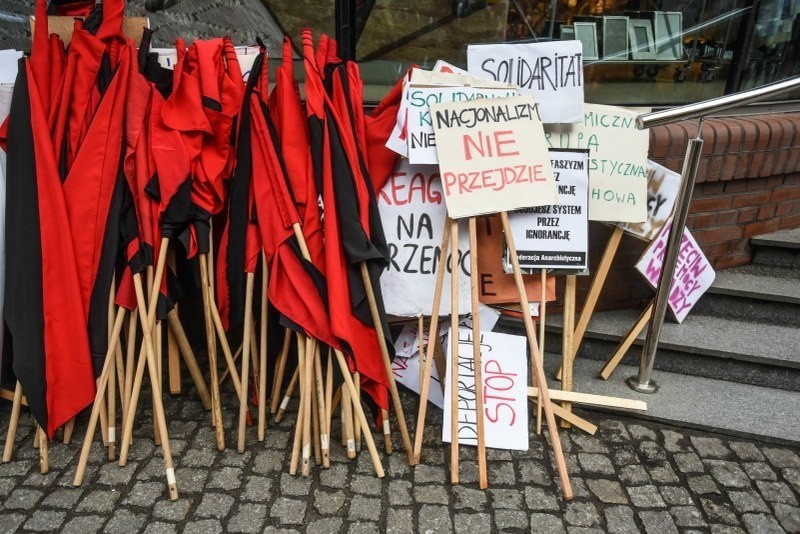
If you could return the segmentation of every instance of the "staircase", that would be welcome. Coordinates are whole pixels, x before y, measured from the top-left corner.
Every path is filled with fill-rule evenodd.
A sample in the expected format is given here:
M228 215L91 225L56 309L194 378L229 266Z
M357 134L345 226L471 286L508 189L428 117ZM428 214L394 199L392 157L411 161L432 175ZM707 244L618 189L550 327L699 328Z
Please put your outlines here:
M576 360L575 374L583 378L579 391L647 400L649 404L648 416L676 423L707 428L743 435L756 435L780 442L800 443L800 425L795 420L800 404L800 228L752 238L754 252L752 264L718 272L712 288L702 297L682 325L667 320L663 327L652 377L661 389L654 395L640 395L624 386L624 379L636 374L646 331L641 333L608 382L596 378L602 367L639 316L637 311L596 312L588 328ZM555 353L560 347L561 317L548 318L546 349ZM557 367L561 355L553 355L548 365Z

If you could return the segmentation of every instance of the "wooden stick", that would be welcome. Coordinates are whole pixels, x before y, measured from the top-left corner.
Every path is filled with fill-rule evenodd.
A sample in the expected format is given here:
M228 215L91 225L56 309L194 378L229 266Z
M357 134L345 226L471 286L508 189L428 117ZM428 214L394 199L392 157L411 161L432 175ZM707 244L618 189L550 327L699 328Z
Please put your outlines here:
M310 476L310 462L312 451L312 392L314 388L313 383L313 360L316 344L316 339L304 336L303 342L305 342L306 346L304 357L304 375L302 375L304 380L301 398L304 412L303 417L303 437L302 460L302 476L306 477ZM297 343L301 343L300 338Z
M159 395L155 400L153 411L158 425L164 459L166 476L171 500L177 500L178 492L168 434L167 426L161 396ZM158 383L157 366L155 362L155 351L153 346L148 314L145 310L145 303L142 285L141 276L137 274L133 278L137 299L139 316L142 328L148 366L151 383ZM155 314L155 301L151 309ZM123 439L123 447L127 440ZM135 403L130 407L135 408Z
M604 380L608 379L616 368L638 336L641 331L646 327L649 322L653 312L653 305L652 301L643 312L620 343L601 370L600 375Z
M113 350L110 343L101 373L97 381L97 390L83 442L80 456L73 483L76 487L82 485L97 424L102 408L101 400L104 395L111 371L112 359L111 355ZM114 341L119 337L124 320L124 310L121 306L118 310L112 327L111 340Z
M210 393L190 343L182 326L177 310L174 307L168 314L167 318L170 331L177 344L179 351L188 370L196 389L204 410L210 410L211 406L211 402Z
M129 314L129 325L127 339L125 373L123 412L121 425L123 429L127 428L127 419L130 407L134 379L135 375L136 337L138 319L135 311Z
M546 269L541 269L541 276L540 300L539 309L539 351L543 359L545 354L545 335L546 313L546 296L547 273ZM542 412L542 403L536 403L536 431L537 435L541 435ZM536 385L534 365L531 360L531 384Z
M258 401L260 388L259 345L257 339L257 327L254 316L251 321L250 353L251 363L250 361L250 366L252 377L252 385L253 389L251 396L255 405Z
M313 358L315 394L317 414L317 425L319 428L319 434L321 463L324 468L330 467L330 450L329 439L330 431L327 422L327 411L325 403L325 389L323 381L322 366L319 344L316 345Z
M70 444L74 429L75 421L75 417L71 417L64 426L63 437L63 443L66 445Z
M476 407L477 446L479 485L480 489L488 489L488 484L484 416L483 386L482 373L480 317L479 312L479 287L478 254L476 218L471 216L468 221L469 229L470 253L470 272L471 294L473 363L476 395ZM453 257L457 257L457 246L453 253ZM457 343L457 336L452 342Z
M240 454L245 452L245 439L247 415L249 408L248 396L249 376L249 370L251 346L250 342L252 334L252 305L255 274L249 271L246 275L246 285L244 318L243 349L242 360L241 383L238 428L238 445L237 449Z
M360 403L353 402L357 395L352 395L346 387L343 391L341 405L344 417L344 433L346 440L346 454L349 459L354 459L356 455L354 434L353 411L353 406L360 406Z
M153 339L153 344L156 351L156 358L157 374L159 378L156 384L151 384L151 394L153 398L153 405L156 401L156 397L160 396L161 392L160 366L159 362L161 352L158 347L157 336L159 321L156 319L150 326ZM146 288L152 293L157 286L154 282L154 272L151 264L146 270L147 278L147 284ZM161 445L161 439L159 434L157 421L154 416L152 421L153 425L153 440L156 445ZM105 431L103 425L103 420L105 413L101 411L101 429L103 429L103 435L105 440ZM156 296L158 294L156 289Z
M353 420L353 435L356 453L360 452L361 448L361 428L359 423L357 420ZM355 403L361 404L361 377L359 372L355 372L353 375L354 384L356 388L356 396L350 400Z
M240 396L241 383L232 352L223 327L211 288L209 286L209 295L210 309L215 331L222 349L226 364L230 374L237 396Z
M555 416L567 421L574 426L591 435L595 434L597 430L597 426L571 412L565 410L557 404L551 402L551 408ZM531 398L537 405L538 403L538 398Z
M443 396L445 392L445 378L447 374L447 369L446 358L442 341L437 330L433 342L434 346L433 351L433 357L437 370L437 374L440 378L439 383Z
M278 410L278 406L280 401L280 391L284 376L286 363L291 342L291 331L286 328L284 336L284 341L273 380L272 397L270 413L274 414Z
M16 434L19 421L22 402L22 384L17 380L15 388L12 406L11 416L10 416L2 460L3 463L7 463L11 461Z
M384 438L384 449L386 454L389 455L393 453L391 438L391 430L388 410L381 410L383 432Z
M290 382L287 387L286 392L275 417L275 422L279 424L284 415L293 394L298 382L300 374L298 366L293 374Z
M579 404L585 404L605 407L620 408L636 410L647 410L647 402L630 399L606 396L575 392L570 391L552 390L548 390L550 399L554 401L567 401ZM541 389L532 387L528 389L528 396L533 397L538 397ZM542 397L546 396L543 393Z
M332 441L332 432L331 428L333 408L332 404L333 400L333 371L332 350L329 346L327 357L326 383L325 388L325 406L326 410L325 421L326 421L325 425L329 438L329 449ZM328 468L330 464L326 465L323 462L323 467Z
M573 332L575 316L576 275L567 275L565 282L565 294L564 299L562 345L562 374L561 389L564 391L572 391L573 371ZM561 405L566 411L571 412L571 403L565 402ZM562 428L570 428L570 423L562 419L561 424Z
M268 301L267 297L268 279L268 266L265 253L262 249L262 277L260 331L259 362L260 373L259 378L258 432L258 441L263 442L265 437L266 421L266 404L267 400L266 395L267 371L268 327Z
M230 369L226 366L223 370L219 377L219 385L221 388L225 381L230 375ZM238 361L241 355L244 346L240 344L232 356L234 363ZM237 398L239 394L237 391Z
M181 358L180 351L180 347L176 338L177 335L173 328L169 327L167 333L169 381L171 395L181 394L181 369L180 362ZM175 271L176 267L176 263L174 251L169 251L167 261L170 268ZM175 304L171 311L175 311L176 315L178 314L177 308L179 304Z
M418 317L418 322L417 326L418 334L418 343L419 365L419 377L418 379L420 384L424 381L424 368L425 370L424 361L425 357L424 350L424 317L421 313Z
M296 443L293 446L293 450L298 450L301 456L305 442L305 424L306 412L305 408L306 398L308 391L306 387L306 344L304 335L296 332L297 343L298 347L298 382L300 402L298 408L298 414L296 421L295 442L299 441L300 445ZM295 461L290 469L290 474L295 474L297 469Z
M40 467L40 474L47 474L49 471L49 455L48 438L46 433L43 428L39 427L38 433L39 441Z
M451 453L450 458L451 484L456 486L459 482L459 470L460 460L459 456L458 419L459 410L458 401L458 384L459 334L458 277L458 220L451 220L451 329L449 337L449 341L451 348L451 356L449 377L451 386Z
M336 395L333 401L336 406L338 398L342 402L338 403L340 409L340 439L342 447L347 447L347 431L346 433L347 426L346 407L349 403L349 394L344 386L342 386L337 389Z
M513 268L515 280L520 300L520 304L528 340L529 347L534 357L537 382L541 387L545 415L548 425L548 430L551 439L551 443L563 489L565 500L571 500L573 496L568 473L554 416L550 403L542 361L538 349L535 332L516 250L507 212L501 212L500 215L506 241Z
M384 368L388 379L391 396L401 436L406 452L409 465L414 465L414 458L413 449L406 424L404 413L402 405L394 376L381 320L380 313L378 309L372 284L367 267L366 262L361 262L360 266L362 278L364 283L376 333L381 350L381 354L383 358Z
M108 351L107 357L110 367L107 389L108 395L107 403L108 435L108 443L107 456L109 461L114 461L116 456L116 358L119 335L119 332L114 340L113 336L113 324L116 322L114 310L115 306L114 302L116 282L112 279L109 292L107 335ZM118 314L121 313L120 322L120 332L124 318L125 308L120 308Z
M431 366L434 359L434 351L439 339L439 317L446 261L449 245L451 227L449 218L445 220L442 237L433 300L427 347L424 362L423 380L420 389L420 401L416 424L414 450L414 460L416 464L420 464L423 437L429 393L431 372ZM440 379L443 384L446 376L440 373Z
M212 314L211 292L209 277L207 257L200 255L199 261L200 265L206 336L210 373L211 398L212 406L212 419L215 429L216 444L219 451L224 451L226 447L222 417L217 364L217 351ZM239 397L241 394L241 388L235 388ZM233 381L235 368L230 373Z
M322 463L321 448L321 442L320 444L321 435L319 415L319 411L317 410L318 402L317 389L313 386L311 389L312 403L311 415L312 423L312 440L315 464L319 467Z

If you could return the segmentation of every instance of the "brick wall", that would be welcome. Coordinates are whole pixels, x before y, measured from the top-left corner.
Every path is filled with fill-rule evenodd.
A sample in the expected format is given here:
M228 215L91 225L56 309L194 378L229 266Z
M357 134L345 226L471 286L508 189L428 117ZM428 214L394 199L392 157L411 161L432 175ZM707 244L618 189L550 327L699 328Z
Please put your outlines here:
M800 113L791 113L705 120L703 127L704 146L687 225L714 267L719 270L749 263L753 254L748 240L753 236L800 226ZM626 235L622 241L597 309L616 309L642 307L654 294L633 267L647 244ZM650 129L650 159L680 173L688 139L696 135L697 121L686 121ZM602 224L590 223L590 250L593 273L600 258L611 230ZM589 282L588 278L578 283L578 300L581 307Z

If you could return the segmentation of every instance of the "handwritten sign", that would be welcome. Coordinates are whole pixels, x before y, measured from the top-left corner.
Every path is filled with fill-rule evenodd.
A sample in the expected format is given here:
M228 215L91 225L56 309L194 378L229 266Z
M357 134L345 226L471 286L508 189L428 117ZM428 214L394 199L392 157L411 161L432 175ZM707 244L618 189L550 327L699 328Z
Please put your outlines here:
M452 219L556 203L556 190L543 130L537 114L537 105L531 96L431 105L432 120L438 141L437 147L447 210Z
M623 223L617 224L626 232L649 241L653 240L660 232L672 213L680 185L681 175L652 161L647 160L647 184L648 188L647 199L647 221L640 223Z
M679 323L684 320L693 306L712 284L715 278L715 272L695 240L686 228L682 238L669 298L669 307ZM637 263L636 268L646 279L653 288L657 286L663 264L669 232L672 225L671 219L663 227L658 237L651 243Z
M459 86L455 87L433 86L420 86L411 84L408 90L407 115L406 123L407 129L408 157L413 164L434 164L439 162L437 150L436 136L430 109L430 105L453 102L466 102L507 97L518 94L515 88L484 88Z
M381 275L381 284L386 312L391 315L406 316L431 315L437 272L442 267L439 263L441 239L446 217L446 212L438 167L430 165L418 166L401 159L396 169L378 195L377 202L390 253L390 261L386 271ZM470 267L468 232L459 232L459 310L469 311L470 287L469 283ZM440 314L450 314L450 286L447 275L443 285ZM450 254L444 267L450 272Z
M550 156L557 189L559 204L519 209L509 214L509 220L516 247L520 267L526 269L569 269L584 270L588 268L588 151L550 150ZM506 248L504 268L505 272L512 272L510 257Z
M522 94L533 95L541 105L540 112L543 123L575 123L583 120L584 88L582 54L582 43L576 40L537 43L469 45L467 50L468 70L471 74L497 81L512 83L520 87Z
M458 345L458 439L460 444L477 446L477 418L483 416L486 446L491 448L517 450L528 450L527 372L526 337L480 331L482 384L481 389L484 407L483 414L477 413L477 394L472 343L473 330L460 328L456 341ZM443 442L451 442L451 381L448 376L445 385L444 403ZM450 359L453 336L448 334L448 346L446 350L448 374L451 368Z
M392 368L396 381L400 383L415 393L420 394L421 390L421 386L419 380L421 360L418 353L413 356L408 358L396 357L392 362ZM436 365L431 365L431 380L428 397L428 401L438 407L443 409L444 403L444 399Z
M589 220L600 221L641 223L647 219L647 153L649 145L648 131L636 129L635 121L637 113L620 107L591 104L585 104L583 121L576 124L545 125L545 134L549 148L577 148L590 150L589 174L590 179Z

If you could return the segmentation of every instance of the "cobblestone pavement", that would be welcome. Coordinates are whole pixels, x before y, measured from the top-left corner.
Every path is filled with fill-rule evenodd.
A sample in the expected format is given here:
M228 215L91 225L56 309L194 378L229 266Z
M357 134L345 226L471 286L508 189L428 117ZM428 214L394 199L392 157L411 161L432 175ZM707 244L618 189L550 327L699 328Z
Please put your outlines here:
M72 445L50 445L50 474L39 474L37 451L32 448L32 419L22 418L13 462L0 465L0 532L148 533L283 532L490 532L677 532L800 532L800 455L796 449L588 412L584 414L600 426L594 438L576 429L560 432L576 497L569 504L561 498L546 437L532 435L529 452L488 451L490 490L478 490L475 450L462 446L461 485L450 487L447 449L440 444L441 410L430 408L423 465L410 469L395 434L395 455L381 455L387 472L384 480L375 479L365 446L357 461L347 460L340 445L334 445L331 469L314 468L310 479L287 474L293 415L268 428L266 442L256 443L254 427L248 430L248 450L243 455L235 452L232 399L226 397L227 452L216 452L212 428L193 393L167 399L170 435L181 499L168 501L160 451L144 434L151 428L148 409L144 411L126 468L107 461L99 439L94 445L83 488L71 486L85 424L78 422ZM409 420L416 414L416 397L402 392ZM5 437L10 402L0 405L0 431Z

